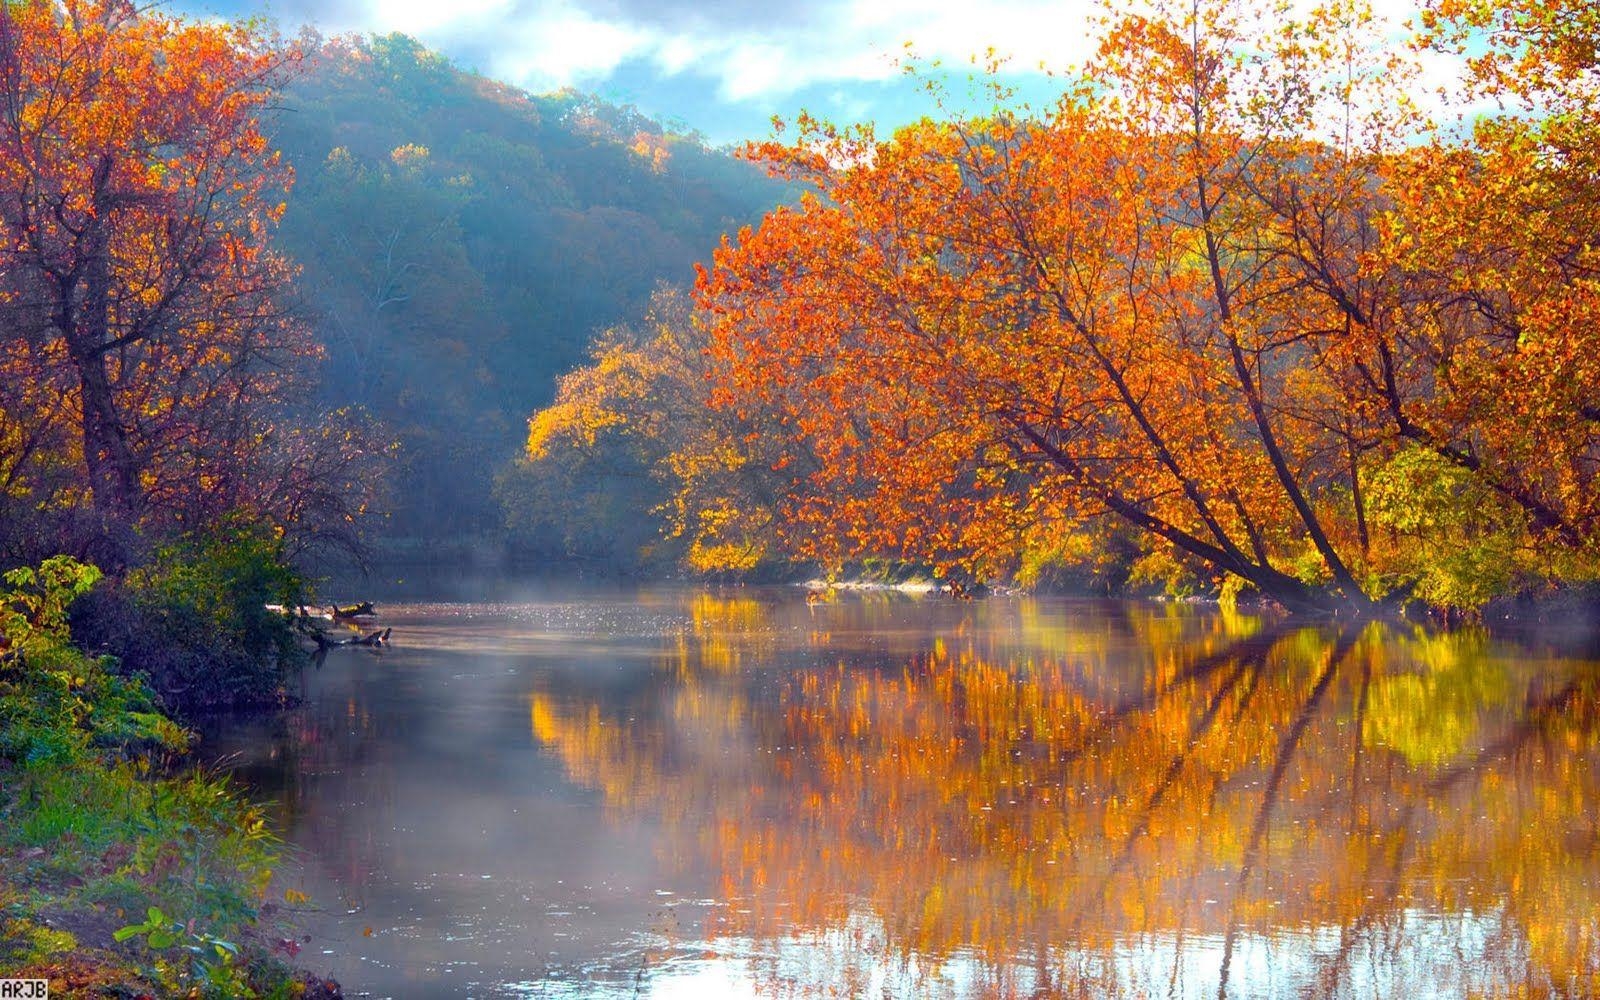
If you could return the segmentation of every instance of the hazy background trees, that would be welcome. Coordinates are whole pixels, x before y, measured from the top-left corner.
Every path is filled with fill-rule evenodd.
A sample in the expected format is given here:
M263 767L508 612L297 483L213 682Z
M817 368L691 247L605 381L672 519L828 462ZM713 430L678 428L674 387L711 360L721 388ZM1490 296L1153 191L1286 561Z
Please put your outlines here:
M489 489L496 472L521 451L528 413L551 400L557 376L584 362L597 332L641 316L658 281L688 286L694 260L706 257L723 233L758 218L784 192L759 169L622 107L573 91L535 96L456 68L408 37L309 39L306 67L289 88L275 137L299 178L283 222L282 246L305 268L300 284L304 308L323 336L329 358L319 400L323 405L362 406L379 418L401 443L388 504L394 517L379 529L386 539L430 543L494 536L502 521Z

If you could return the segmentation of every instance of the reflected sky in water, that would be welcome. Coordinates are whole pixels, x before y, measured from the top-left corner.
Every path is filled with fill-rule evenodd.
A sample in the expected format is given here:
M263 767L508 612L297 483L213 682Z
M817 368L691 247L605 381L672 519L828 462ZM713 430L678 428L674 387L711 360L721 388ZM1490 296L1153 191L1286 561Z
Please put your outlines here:
M304 704L283 720L227 730L208 744L276 812L293 856L276 888L310 895L302 963L340 978L352 996L595 996L1324 997L1600 994L1600 665L1468 632L1440 635L1408 626L1314 626L1171 605L1004 598L968 602L865 593L808 606L801 591L661 591L580 600L383 607L393 648L336 650L305 678Z

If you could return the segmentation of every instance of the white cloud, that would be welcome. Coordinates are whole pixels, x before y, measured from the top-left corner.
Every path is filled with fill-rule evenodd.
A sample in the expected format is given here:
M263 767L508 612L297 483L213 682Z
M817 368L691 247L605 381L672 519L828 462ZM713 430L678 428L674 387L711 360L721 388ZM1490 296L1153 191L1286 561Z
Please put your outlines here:
M448 51L469 48L484 68L527 88L542 89L602 79L627 59L644 58L668 75L692 70L715 78L724 100L745 101L779 98L818 84L879 81L892 77L909 41L919 58L960 65L989 48L1013 57L1012 69L1033 72L1041 61L1057 68L1086 56L1091 0L1004 0L981 4L951 0L847 0L839 7L816 6L776 28L754 3L744 23L737 13L715 19L697 15L688 7L677 17L630 18L621 8L586 7L566 0L450 0L363 0L359 9L345 12L332 27L405 32Z
M665 38L655 48L653 55L658 66L670 76L697 67L710 51L705 42L679 35Z
M604 20L573 6L559 4L520 14L497 27L492 43L478 36L473 40L490 51L486 67L491 74L535 90L547 90L604 78L628 59L653 49L657 41L648 30L624 23Z
M731 100L743 100L773 93L781 93L793 84L799 74L797 68L791 64L790 53L777 45L757 40L741 40L719 54L720 65L716 67L722 80L721 94Z
M451 29L461 23L494 23L504 20L511 11L511 0L454 0L446 5L435 0L385 0L377 8L368 11L384 24L385 30L397 31L420 37Z
M707 104L737 105L744 113L781 109L798 93L839 95L829 102L868 114L861 96L896 76L908 50L923 66L933 61L959 73L993 49L1011 75L1070 70L1091 58L1098 36L1099 0L813 0L801 6L771 6L771 0L447 0L349 0L333 27L405 31L494 75L533 90L599 85L626 62L635 61L669 77L690 73L715 81L715 94L705 94ZM1421 107L1437 115L1441 109L1430 88L1460 76L1460 61L1424 54L1419 80L1408 89ZM1398 46L1402 32L1397 16L1389 22ZM1302 9L1313 0L1293 0Z
M894 77L909 45L919 60L963 65L990 50L1009 58L1012 71L1036 72L1041 63L1057 69L1084 61L1092 46L1089 3L1029 0L989 3L913 0L853 0L825 22L816 22L778 37L697 38L697 48L708 56L696 67L718 77L723 95L731 100L780 97L817 84L880 81ZM658 56L657 63L668 69L673 63Z
M1081 64L1091 55L1096 37L1092 25L1097 6L1089 0L1044 3L1022 0L982 4L954 2L921 3L916 0L854 0L849 21L862 35L874 38L878 45L898 49L909 43L919 58L960 65L992 49L998 56L1009 59L1009 68L1019 72L1034 72L1042 65L1057 70Z

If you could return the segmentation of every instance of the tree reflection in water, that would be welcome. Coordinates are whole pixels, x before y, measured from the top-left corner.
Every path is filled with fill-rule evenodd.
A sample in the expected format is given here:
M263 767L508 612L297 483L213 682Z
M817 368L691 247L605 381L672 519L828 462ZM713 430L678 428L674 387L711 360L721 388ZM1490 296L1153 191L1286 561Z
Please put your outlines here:
M814 610L807 641L830 660L774 669L765 605L703 597L662 667L672 691L622 724L615 707L530 695L532 734L559 756L573 779L602 791L609 809L660 819L671 851L713 865L723 889L705 937L732 951L769 956L749 971L778 994L807 979L866 989L887 977L933 990L1011 995L1596 995L1600 989L1600 832L1597 822L1597 677L1593 664L1513 654L1474 631L1441 635L1410 627L1270 625L1224 616L1203 627L1155 609L1126 608L1115 621L1020 618L1031 644L1006 647L958 632L900 659L834 645L826 622Z

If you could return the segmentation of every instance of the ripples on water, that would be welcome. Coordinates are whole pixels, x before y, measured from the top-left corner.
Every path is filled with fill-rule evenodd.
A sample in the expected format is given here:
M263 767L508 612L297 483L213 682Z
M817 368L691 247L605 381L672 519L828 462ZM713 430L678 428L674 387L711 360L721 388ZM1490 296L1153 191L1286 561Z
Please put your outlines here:
M305 678L304 703L283 721L230 730L212 742L257 796L274 803L294 860L275 888L311 895L302 963L340 978L351 995L527 997L650 996L1399 996L1600 995L1599 664L1465 632L1439 636L1409 627L1311 627L1183 607L999 598L969 603L868 593L809 607L798 593L664 591L563 602L381 607L396 642L388 651L337 650Z

